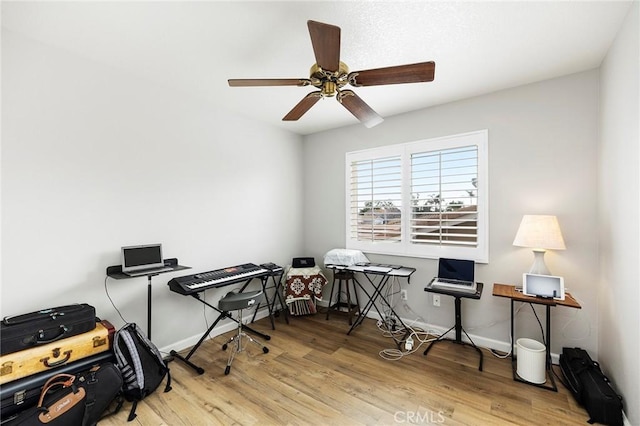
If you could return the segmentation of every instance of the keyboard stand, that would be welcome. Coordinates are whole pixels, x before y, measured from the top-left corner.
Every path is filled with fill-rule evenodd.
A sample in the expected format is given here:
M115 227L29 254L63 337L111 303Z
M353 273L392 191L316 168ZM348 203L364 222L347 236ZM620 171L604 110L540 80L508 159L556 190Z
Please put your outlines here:
M289 324L288 310L283 297L281 280L284 270L280 268L280 270L271 271L268 275L261 277L262 287L265 301L269 311L269 316L273 330L275 330L275 324L274 317L276 313L283 312L286 324ZM253 323L262 303L260 301L257 305L252 318L251 323ZM270 300L266 290L274 288L273 298ZM271 277L273 284L271 287L268 286L269 278ZM279 308L276 312L276 300L281 304Z
M200 297L200 293L194 293L190 295L200 302L219 313L218 317L216 319L211 325L202 335L199 340L186 356L183 356L174 350L170 350L170 356L176 359L180 360L193 369L200 375L204 373L204 369L191 362L190 359L216 326L223 318L228 318L237 323L239 322L237 319L233 318L229 312L220 310ZM253 329L246 324L242 324L242 329L255 334L266 340L270 340L270 336ZM253 277L247 280L240 289L239 292L243 292L253 278Z
M475 344L462 326L461 302L461 298L480 299L483 288L483 283L477 283L476 293L461 292L450 289L446 289L435 287L427 286L424 290L428 292L436 293L455 297L454 306L455 304L455 324L448 330L440 335L436 340L432 341L422 355L426 356L434 344L444 341L449 341L456 344L473 347L478 353L480 357L479 366L479 371L482 371L483 361L483 355L481 350ZM455 339L449 339L445 337L452 329L455 329ZM462 340L462 333L464 333L468 339L470 343L468 343Z
M384 320L384 316L376 304L376 300L380 299L384 305L388 308L392 316L396 318L399 323L397 326L399 330L405 330L405 336L398 340L392 333L392 337L400 350L401 344L410 332L400 317L395 311L384 295L383 291L387 285L391 277L397 277L406 278L408 282L411 275L415 272L415 268L401 267L384 272L372 270L355 266L345 268L350 271L362 273L367 279L374 289L373 294L369 294L367 290L354 276L353 280L364 293L367 297L368 301L358 315L346 335L348 335L359 325L363 322L371 308L375 308L378 314L380 319ZM372 277L378 276L380 278L377 285Z

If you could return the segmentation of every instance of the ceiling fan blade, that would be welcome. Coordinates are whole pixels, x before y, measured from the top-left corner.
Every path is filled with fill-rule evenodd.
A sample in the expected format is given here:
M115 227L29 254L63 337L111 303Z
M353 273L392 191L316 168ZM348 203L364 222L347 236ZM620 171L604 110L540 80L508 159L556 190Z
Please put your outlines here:
M426 62L413 64L358 71L350 73L348 78L350 84L357 87L362 86L384 85L410 83L429 82L434 80L435 68L435 61Z
M373 109L351 90L342 90L337 97L338 101L358 119L362 122L365 127L370 128L375 126L383 121L383 118L376 113Z
M311 81L308 79L229 79L228 82L229 86L234 87L242 87L265 86L307 86L311 84Z
M340 27L310 20L307 21L308 27L315 56L317 65L324 70L333 72L338 71L339 67L340 51L340 36L341 32Z
M303 115L322 97L321 91L315 91L308 94L283 118L283 121L295 121L299 119Z

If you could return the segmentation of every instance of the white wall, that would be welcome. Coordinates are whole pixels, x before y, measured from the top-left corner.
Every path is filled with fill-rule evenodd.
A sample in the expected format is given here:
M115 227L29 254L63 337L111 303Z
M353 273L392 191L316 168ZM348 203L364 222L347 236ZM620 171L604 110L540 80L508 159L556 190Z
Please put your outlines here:
M625 399L625 412L631 424L640 425L640 369L637 356L640 352L640 230L639 224L640 212L640 133L639 129L640 113L640 46L639 3L636 1L602 65L600 81L601 93L601 134L598 152L599 188L600 270L599 307L599 361Z
M191 298L170 292L166 283L173 276L211 270L240 263L287 262L302 249L302 146L300 137L237 117L224 115L202 102L40 43L33 42L10 32L2 31L2 260L1 317L79 301L95 305L98 315L119 327L123 324L105 293L105 267L119 264L119 250L122 245L162 242L166 258L177 257L181 262L194 270L153 277L153 339L160 348L201 334L206 328L204 306ZM114 302L127 321L136 322L146 329L146 277L116 281L108 278L106 285ZM225 289L208 291L207 299L214 304ZM209 324L216 315L206 312Z
M484 129L489 129L490 262L476 267L477 280L486 283L481 301L463 301L463 325L481 345L489 345L500 349L509 347L509 300L492 296L492 283L518 283L523 272L528 271L533 259L532 251L512 245L522 214L557 214L568 250L546 253L546 259L551 272L564 276L569 290L579 301L584 309L553 308L552 352L559 353L563 346L583 346L595 355L597 351L597 280L598 272L596 151L598 134L598 72L593 70L577 74L499 92L385 119L381 125L370 130L358 125L305 137L305 252L321 260L325 252L333 248L344 247L345 211L344 182L345 152L394 143L399 143ZM410 285L403 285L408 290L410 311L399 305L399 315L448 329L454 322L453 299L444 297L440 308L432 307L424 287L436 273L436 260L369 255L371 260L417 267ZM518 315L519 333L542 340L536 320L528 306Z

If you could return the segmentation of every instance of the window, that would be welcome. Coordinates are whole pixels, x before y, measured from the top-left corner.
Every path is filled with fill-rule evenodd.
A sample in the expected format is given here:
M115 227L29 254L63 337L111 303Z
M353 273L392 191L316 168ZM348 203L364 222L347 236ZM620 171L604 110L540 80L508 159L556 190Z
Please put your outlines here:
M488 226L487 207L488 203L487 160L488 131L477 132L346 153L347 217L346 247L372 253L436 258L449 257L472 259L478 262L488 262Z

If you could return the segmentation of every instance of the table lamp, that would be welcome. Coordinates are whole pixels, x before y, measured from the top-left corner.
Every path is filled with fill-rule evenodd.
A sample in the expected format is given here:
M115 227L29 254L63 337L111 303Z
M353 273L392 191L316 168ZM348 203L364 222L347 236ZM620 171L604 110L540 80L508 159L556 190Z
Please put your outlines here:
M564 242L556 216L550 215L524 215L521 222L515 238L513 242L513 246L528 247L533 249L534 257L534 261L529 272L530 274L551 275L551 274L544 261L544 254L547 249L562 250L566 248Z

